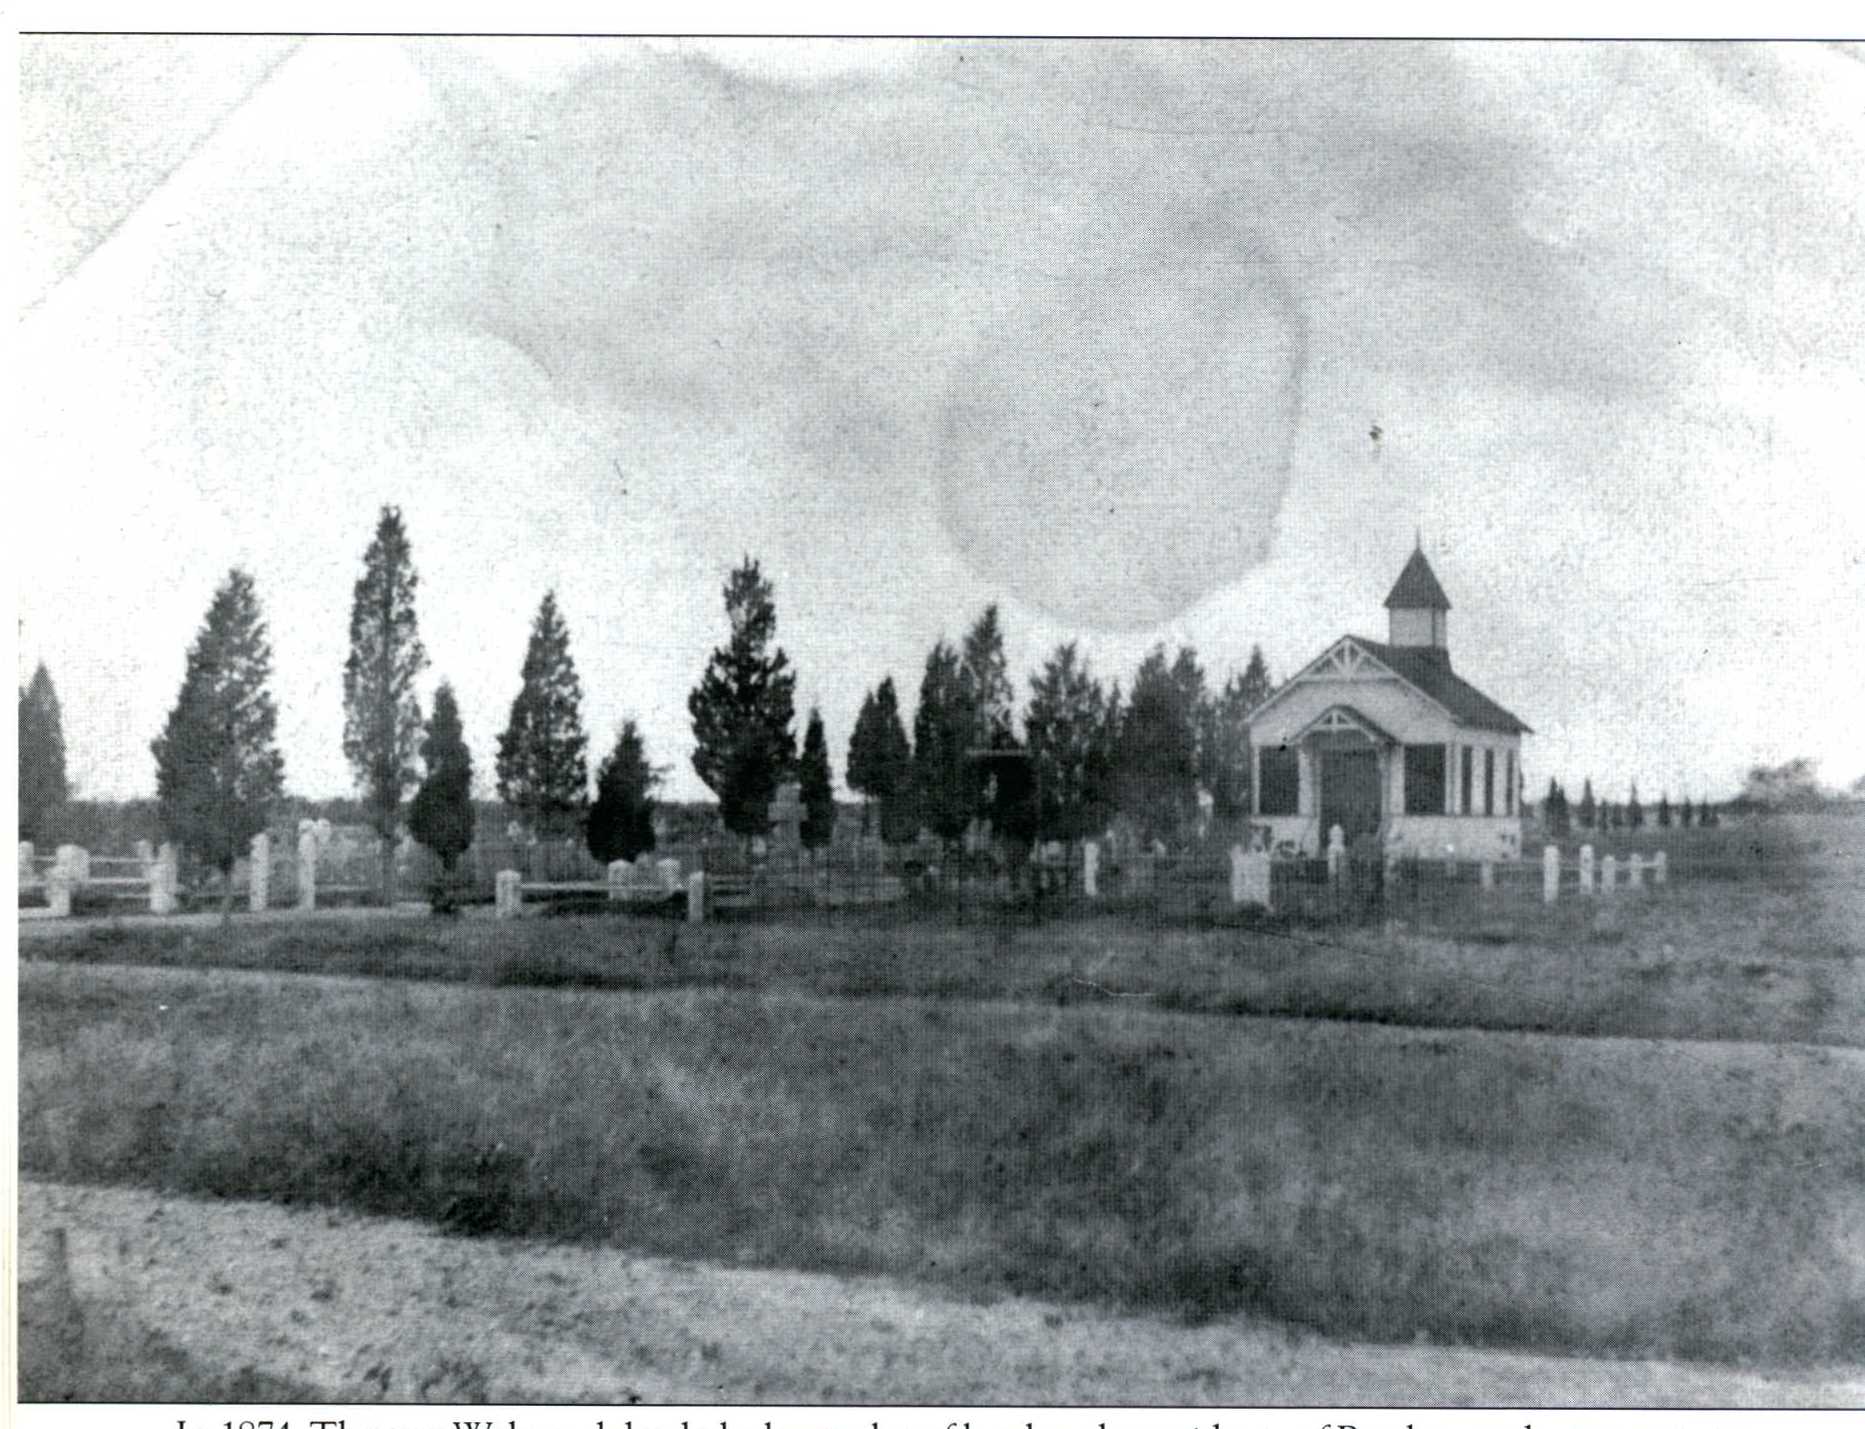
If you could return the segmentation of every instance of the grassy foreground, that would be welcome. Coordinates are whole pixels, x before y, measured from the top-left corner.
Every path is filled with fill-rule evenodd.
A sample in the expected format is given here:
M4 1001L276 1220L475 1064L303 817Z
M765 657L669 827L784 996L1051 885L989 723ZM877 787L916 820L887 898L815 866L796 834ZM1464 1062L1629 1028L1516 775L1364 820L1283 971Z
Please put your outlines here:
M898 1274L983 1294L1031 1293L1201 1316L1251 1309L1344 1336L1731 1361L1856 1363L1864 1356L1865 1062L1848 1050L1571 1040L1172 1015L1126 1003L1115 1009L918 1001L835 1002L763 992L693 990L626 998L545 990L29 963L21 968L21 1169L30 1176L139 1183L194 1194L314 1201L426 1217L457 1230L571 1238L728 1262Z

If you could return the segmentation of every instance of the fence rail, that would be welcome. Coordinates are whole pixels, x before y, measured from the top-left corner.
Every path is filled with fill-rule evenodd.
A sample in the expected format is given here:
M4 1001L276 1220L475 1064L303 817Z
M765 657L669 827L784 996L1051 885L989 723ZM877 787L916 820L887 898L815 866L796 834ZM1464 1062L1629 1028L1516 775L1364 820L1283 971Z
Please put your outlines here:
M1012 917L1098 912L1137 914L1162 924L1209 923L1264 915L1310 922L1346 922L1420 914L1485 900L1557 900L1664 886L1673 872L1669 848L1596 857L1591 844L1569 853L1550 844L1536 857L1488 862L1371 856L1346 850L1336 831L1323 857L1280 857L1258 850L1139 851L1095 841L1008 854L861 841L815 850L778 846L754 855L737 840L660 851L604 866L579 842L486 841L458 860L450 879L453 897L490 902L508 916L528 902L575 900L661 909L683 904L689 917L741 917L810 912L901 916ZM22 899L43 899L53 915L102 906L159 913L230 894L254 910L384 898L381 841L333 834L307 823L295 835L261 833L227 879L183 870L174 846L139 847L134 856L96 856L67 844L49 857L22 843L18 861ZM426 900L444 875L434 854L406 840L389 851L390 900ZM1715 876L1713 863L1691 860L1692 875Z

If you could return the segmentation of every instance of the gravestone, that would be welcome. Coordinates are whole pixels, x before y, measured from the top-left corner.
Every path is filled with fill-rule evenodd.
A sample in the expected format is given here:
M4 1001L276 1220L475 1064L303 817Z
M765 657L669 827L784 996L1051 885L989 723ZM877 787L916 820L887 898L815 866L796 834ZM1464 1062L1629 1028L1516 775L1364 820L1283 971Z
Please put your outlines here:
M260 912L267 908L271 867L271 854L269 834L261 831L253 837L250 848L249 897L249 911Z
M1591 896L1594 892L1594 850L1592 844L1586 844L1581 847L1579 855L1579 890L1584 895Z
M1557 846L1550 844L1543 849L1543 900L1547 903L1554 903L1558 897L1561 856Z
M1098 842L1090 841L1085 844L1083 850L1083 887L1085 895L1090 898L1098 898L1098 875L1101 850Z
M801 847L800 831L805 813L801 799L800 782L790 781L780 785L773 800L768 807L771 845L788 850Z
M297 905L301 911L312 911L316 905L316 887L320 842L315 823L301 822L298 840Z
M628 859L616 859L607 865L607 899L612 902L628 900L632 891L634 872L634 866Z
M495 917L499 919L510 919L519 916L522 903L522 878L517 870L506 869L499 872L495 879Z

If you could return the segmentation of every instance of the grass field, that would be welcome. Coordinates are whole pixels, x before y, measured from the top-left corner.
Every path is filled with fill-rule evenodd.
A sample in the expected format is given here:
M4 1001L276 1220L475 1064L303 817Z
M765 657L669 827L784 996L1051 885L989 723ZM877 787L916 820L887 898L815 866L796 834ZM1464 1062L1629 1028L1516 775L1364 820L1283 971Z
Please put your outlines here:
M1660 899L1554 909L1554 922L1462 940L1371 933L1296 945L1268 930L1151 936L1104 920L997 935L940 925L879 938L860 924L699 929L594 918L446 927L374 923L187 934L126 932L27 944L21 971L21 1166L26 1175L419 1215L459 1231L560 1238L733 1263L890 1274L988 1296L1029 1293L1199 1318L1246 1310L1347 1337L1759 1363L1865 1362L1865 1065L1853 883L1854 847L1812 848L1798 889L1682 884ZM1289 1020L1223 1015L1248 1009L1325 1014ZM1483 1031L1539 1027L1617 1037Z

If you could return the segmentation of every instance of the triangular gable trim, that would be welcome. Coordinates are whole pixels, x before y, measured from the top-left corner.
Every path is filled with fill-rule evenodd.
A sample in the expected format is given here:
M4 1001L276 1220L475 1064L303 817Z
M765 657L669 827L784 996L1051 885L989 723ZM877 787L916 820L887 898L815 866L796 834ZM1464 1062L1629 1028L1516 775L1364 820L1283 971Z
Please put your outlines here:
M1397 744L1397 739L1349 703L1337 703L1326 708L1298 732L1290 742L1296 742L1323 726L1333 730L1350 725L1374 740Z
M1433 696L1367 650L1358 638L1351 634L1340 637L1245 716L1246 723L1252 723L1298 685L1308 681L1334 660L1343 647L1352 647L1361 664L1367 665L1402 684L1457 725L1461 726L1465 723Z

